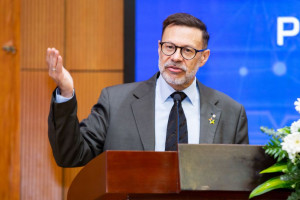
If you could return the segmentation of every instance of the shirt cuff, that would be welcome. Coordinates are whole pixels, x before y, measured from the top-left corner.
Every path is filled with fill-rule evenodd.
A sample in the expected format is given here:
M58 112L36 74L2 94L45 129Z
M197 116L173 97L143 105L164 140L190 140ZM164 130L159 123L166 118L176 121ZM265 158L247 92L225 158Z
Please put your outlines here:
M66 102L70 100L74 97L74 88L73 91L72 97L68 98L69 97L65 97L60 94L60 91L58 87L56 90L56 95L55 102L58 103L62 103Z

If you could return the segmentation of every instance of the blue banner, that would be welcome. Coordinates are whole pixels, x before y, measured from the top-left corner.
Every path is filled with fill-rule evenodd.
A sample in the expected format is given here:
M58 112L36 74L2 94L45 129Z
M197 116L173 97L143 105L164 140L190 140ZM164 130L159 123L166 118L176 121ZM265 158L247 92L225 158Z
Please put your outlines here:
M136 81L146 80L158 71L158 41L161 37L162 25L163 20L171 14L178 12L189 13L202 20L207 26L210 37L208 48L212 51L207 64L198 70L197 77L203 84L223 92L244 105L247 113L249 125L250 144L265 144L268 136L260 132L260 126L265 126L276 129L291 125L292 122L300 118L299 114L295 111L293 103L300 95L300 35L299 31L300 11L300 1L295 0L291 1L255 0L243 1L229 0L225 1L219 0L206 1L196 0L136 0Z

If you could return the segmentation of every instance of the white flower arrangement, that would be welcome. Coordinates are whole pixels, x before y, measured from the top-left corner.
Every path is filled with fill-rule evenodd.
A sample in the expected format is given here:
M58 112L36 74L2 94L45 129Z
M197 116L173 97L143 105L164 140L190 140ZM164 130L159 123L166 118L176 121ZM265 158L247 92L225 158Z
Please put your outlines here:
M291 128L291 133L294 134L300 134L300 120L297 121L292 123Z
M288 135L284 138L282 144L281 142L282 147L282 150L285 150L288 154L290 160L291 160L294 164L296 160L296 156L299 155L300 151L300 134L299 132L295 132ZM300 123L300 120L299 121Z
M275 158L277 161L275 164L259 173L282 173L281 175L272 178L263 183L255 188L251 193L249 197L250 198L263 194L272 190L281 188L290 189L294 190L288 198L288 200L300 200L300 119L292 123L290 127L286 127L279 129L276 131L263 127L261 127L262 132L266 133L272 136L271 140L264 146L265 152ZM294 103L296 111L300 113L300 98L296 98L298 99Z

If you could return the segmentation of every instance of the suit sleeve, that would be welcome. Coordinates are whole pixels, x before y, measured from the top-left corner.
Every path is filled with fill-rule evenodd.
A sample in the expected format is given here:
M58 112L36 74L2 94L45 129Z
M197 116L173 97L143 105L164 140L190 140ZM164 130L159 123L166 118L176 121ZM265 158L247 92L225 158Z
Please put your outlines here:
M99 154L102 153L108 126L109 111L108 96L106 89L103 89L97 104L93 106L92 110L88 118L79 123L77 116L77 104L76 95L69 101L62 103L55 103L55 93L53 93L51 101L50 111L48 119L48 135L54 157L58 165L62 167L76 167L84 165Z
M246 114L245 110L243 106L241 106L240 113L239 117L238 122L236 133L236 137L235 142L237 144L249 144L248 131L248 123Z

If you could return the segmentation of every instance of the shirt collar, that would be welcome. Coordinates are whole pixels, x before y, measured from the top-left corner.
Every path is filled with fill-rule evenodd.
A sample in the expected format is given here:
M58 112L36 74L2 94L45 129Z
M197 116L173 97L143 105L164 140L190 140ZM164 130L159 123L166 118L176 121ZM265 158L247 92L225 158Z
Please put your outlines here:
M161 75L158 78L157 82L157 86L159 90L162 103L163 102L165 102L170 96L175 91L164 79ZM195 78L191 85L187 88L181 91L184 92L187 96L187 98L185 99L189 100L194 106L197 102L197 95L196 95L198 92L196 78Z

